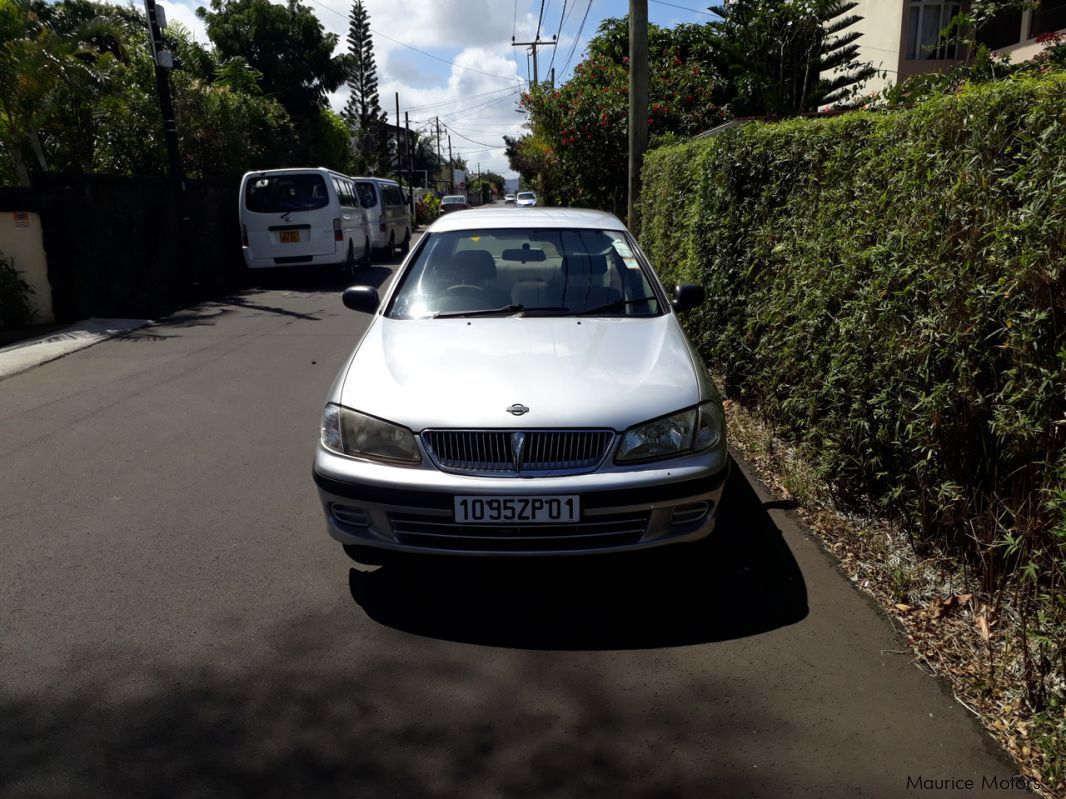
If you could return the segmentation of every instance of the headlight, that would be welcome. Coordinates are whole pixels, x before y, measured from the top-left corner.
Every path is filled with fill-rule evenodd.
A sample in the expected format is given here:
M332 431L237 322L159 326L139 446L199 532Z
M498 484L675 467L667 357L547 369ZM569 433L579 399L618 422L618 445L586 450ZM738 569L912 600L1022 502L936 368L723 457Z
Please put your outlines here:
M661 459L685 453L706 450L720 441L723 420L722 409L717 402L708 402L699 406L634 426L623 434L615 459L618 463Z
M422 460L412 432L407 429L335 404L327 404L323 413L321 428L321 440L324 447L338 453L380 461L408 464L418 464Z

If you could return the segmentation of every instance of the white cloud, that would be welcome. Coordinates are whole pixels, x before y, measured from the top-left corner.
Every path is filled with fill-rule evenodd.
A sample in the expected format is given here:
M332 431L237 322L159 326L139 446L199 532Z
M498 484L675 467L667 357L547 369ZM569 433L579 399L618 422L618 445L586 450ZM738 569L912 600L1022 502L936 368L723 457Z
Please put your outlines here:
M195 40L203 44L209 43L204 23L196 17L195 10L198 6L207 4L195 2L187 3L177 0L165 0L158 4L164 7L167 18L168 24L179 22L191 32Z

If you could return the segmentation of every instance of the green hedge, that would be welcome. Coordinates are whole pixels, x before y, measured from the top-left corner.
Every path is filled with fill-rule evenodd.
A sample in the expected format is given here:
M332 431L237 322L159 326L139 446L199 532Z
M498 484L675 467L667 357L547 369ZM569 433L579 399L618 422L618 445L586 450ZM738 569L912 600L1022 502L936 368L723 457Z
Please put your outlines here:
M753 408L781 434L801 444L842 501L898 517L923 539L969 554L990 590L1021 573L1034 591L1062 607L1063 563L1066 556L1066 92L1066 76L1059 74L978 86L907 110L743 126L714 137L650 152L645 164L639 240L664 280L699 282L707 287L709 301L685 323L711 367L725 378L730 395ZM1053 661L1064 657L1060 642L1044 652Z

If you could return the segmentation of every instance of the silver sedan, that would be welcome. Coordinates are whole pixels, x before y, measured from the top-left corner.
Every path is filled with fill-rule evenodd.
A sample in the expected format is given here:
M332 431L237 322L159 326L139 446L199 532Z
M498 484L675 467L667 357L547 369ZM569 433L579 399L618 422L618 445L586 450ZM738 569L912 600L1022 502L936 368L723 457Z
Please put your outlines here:
M704 301L702 287L682 284L669 297L633 238L615 216L593 211L536 207L517 217L507 209L486 207L444 217L433 224L400 268L384 298L372 287L351 287L344 292L345 306L374 315L368 329L337 377L326 400L313 470L330 534L356 559L374 563L389 552L482 555L563 555L640 549L703 539L711 533L728 468L721 398L699 356L682 331L676 315Z

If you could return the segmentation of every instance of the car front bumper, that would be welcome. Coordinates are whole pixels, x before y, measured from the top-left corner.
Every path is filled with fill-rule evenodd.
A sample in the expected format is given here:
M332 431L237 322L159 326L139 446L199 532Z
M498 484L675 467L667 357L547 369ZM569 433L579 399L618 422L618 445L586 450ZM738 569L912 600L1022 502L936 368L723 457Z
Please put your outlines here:
M396 467L344 457L318 446L313 471L330 536L342 543L407 553L496 556L570 555L635 550L703 539L712 533L730 462L723 442L709 451L658 463L622 468L607 464L590 474L547 477L481 477L446 473L424 463L421 467ZM462 524L454 522L454 499L456 495L499 496L580 495L582 516L576 524Z

